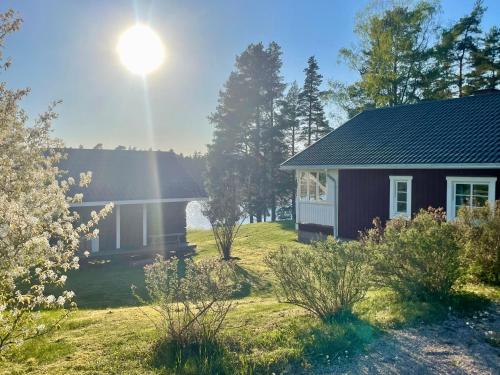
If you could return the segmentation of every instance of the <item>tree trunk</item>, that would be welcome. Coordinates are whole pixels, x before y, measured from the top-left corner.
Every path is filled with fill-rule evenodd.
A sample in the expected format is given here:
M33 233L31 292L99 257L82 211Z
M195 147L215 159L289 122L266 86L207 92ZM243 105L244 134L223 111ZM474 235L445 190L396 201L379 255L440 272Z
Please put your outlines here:
M274 222L276 221L276 199L273 195L272 201L271 214L271 221Z

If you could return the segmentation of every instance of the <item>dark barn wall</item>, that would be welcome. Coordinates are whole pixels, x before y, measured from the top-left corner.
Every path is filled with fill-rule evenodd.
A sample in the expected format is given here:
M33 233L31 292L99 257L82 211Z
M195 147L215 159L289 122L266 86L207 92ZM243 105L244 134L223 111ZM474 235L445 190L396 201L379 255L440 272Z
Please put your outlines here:
M116 208L113 208L113 211L106 216L105 218L100 220L98 225L99 233L99 250L116 250L116 233L115 212ZM72 209L77 212L80 216L80 222L85 223L90 219L92 210L98 212L104 207L100 206L101 207L80 207ZM91 246L90 242L82 240L80 246L80 250L91 250Z
M142 209L142 204L133 204L129 205L120 205L120 233L121 237L120 244L122 249L137 249L142 247L142 232L143 228Z
M182 233L181 241L186 242L186 210L187 202L176 202L170 203L152 204L148 205L148 236L155 236L174 233Z
M413 176L412 185L412 213L417 212L420 208L435 207L442 207L446 209L447 176L492 177L497 177L496 190L496 199L500 199L500 169L439 169L377 170L373 169L369 170L353 169L353 170L339 170L339 199L338 214L339 230L338 234L340 238L358 238L358 231L366 230L371 227L373 218L379 217L384 224L388 220L389 210L390 188L389 175Z

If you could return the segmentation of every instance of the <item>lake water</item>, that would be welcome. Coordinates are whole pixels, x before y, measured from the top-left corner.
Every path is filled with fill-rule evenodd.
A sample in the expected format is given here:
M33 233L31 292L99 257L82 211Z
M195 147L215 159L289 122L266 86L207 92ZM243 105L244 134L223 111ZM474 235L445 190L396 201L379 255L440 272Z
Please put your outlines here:
M186 219L187 229L211 229L210 224L208 220L202 213L202 207L200 201L192 201L188 203L186 210ZM249 219L250 218L246 217L243 222L245 224L249 224ZM270 219L270 217L267 218Z

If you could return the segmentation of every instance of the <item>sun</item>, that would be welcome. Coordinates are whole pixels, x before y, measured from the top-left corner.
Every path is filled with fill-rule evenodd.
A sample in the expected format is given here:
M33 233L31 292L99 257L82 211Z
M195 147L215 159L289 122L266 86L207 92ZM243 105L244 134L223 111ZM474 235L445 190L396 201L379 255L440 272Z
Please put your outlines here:
M132 73L144 76L154 71L163 64L165 57L165 50L162 42L158 35L148 26L140 24L136 24L122 33L117 44L117 51L123 65Z

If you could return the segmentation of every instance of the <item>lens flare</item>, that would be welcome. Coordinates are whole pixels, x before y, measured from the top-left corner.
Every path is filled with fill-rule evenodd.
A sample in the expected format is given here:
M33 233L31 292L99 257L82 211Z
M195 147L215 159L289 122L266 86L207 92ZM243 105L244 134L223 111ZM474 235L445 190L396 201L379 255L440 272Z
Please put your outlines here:
M131 72L138 75L145 76L159 68L163 63L165 59L165 50L162 42L158 35L149 27L140 23L129 28L120 36L117 47L117 51L123 65Z

